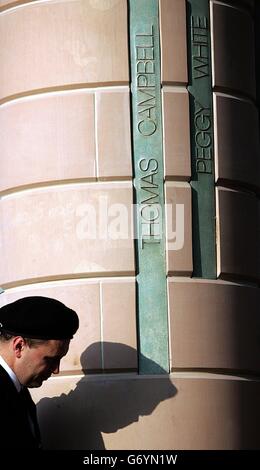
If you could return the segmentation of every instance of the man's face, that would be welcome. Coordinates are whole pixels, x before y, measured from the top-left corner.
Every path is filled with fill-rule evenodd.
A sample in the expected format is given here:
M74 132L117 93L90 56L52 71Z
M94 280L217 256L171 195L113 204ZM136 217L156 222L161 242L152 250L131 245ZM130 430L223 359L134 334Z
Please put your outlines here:
M19 370L20 374L19 380L24 385L28 387L40 387L43 381L48 379L52 373L57 374L59 371L60 359L67 354L69 347L70 340L49 340L44 343L31 347L25 344L23 351Z

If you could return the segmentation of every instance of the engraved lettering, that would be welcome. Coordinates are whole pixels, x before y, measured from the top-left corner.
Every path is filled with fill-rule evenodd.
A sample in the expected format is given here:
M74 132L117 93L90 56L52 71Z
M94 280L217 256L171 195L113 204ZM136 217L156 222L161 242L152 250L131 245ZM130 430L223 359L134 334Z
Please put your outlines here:
M207 19L205 16L201 17L202 16L193 17L192 15L191 20L191 29L192 41L194 44L199 43L204 43L202 42L208 43L208 24Z
M162 214L159 202L159 185L157 180L158 176L158 161L154 158L146 159L148 158L141 158L138 165L140 170L145 174L140 179L140 187L142 194L140 209L141 231L142 250L148 244L160 243L161 237Z
M139 135L146 139L154 135L158 128L158 112L160 112L160 108L158 108L156 87L157 85L156 73L158 72L155 54L156 50L155 45L155 35L153 23L142 27L143 29L135 35L135 59L136 57L135 67L136 105L135 109L136 115L136 129ZM159 202L159 189L158 160L146 155L139 159L138 166L141 174L137 183L140 189L140 206L139 211L141 235L140 236L142 249L151 245L160 243L162 238L162 211Z
M193 74L195 80L200 78L209 76L209 43L208 39L209 35L208 29L207 18L198 16L196 17L191 17L191 32L192 48L192 52Z
M139 169L140 167L141 171L146 172L149 168L151 163L155 165L155 167L150 169L151 171L156 172L157 172L158 167L158 163L156 159L152 158L148 160L148 163L146 163L147 159L144 158L139 161ZM146 167L144 168L143 169L143 164L146 164Z
M141 209L141 215L143 218L144 219L150 223L153 222L159 218L159 211L157 207L155 206L154 206L151 211L151 204L144 206Z
M153 188L158 188L158 184L154 183L153 178L153 174L151 174L144 177L141 177L141 181L148 183L151 186L148 186L148 188L152 187Z
M200 129L205 131L211 128L211 123L209 117L203 114L200 115L195 117L195 119L196 127Z
M153 192L150 188L146 187L143 187L141 188L151 194L151 196L149 196L145 199L143 199L142 203L146 203L152 199L157 198L158 198L158 192ZM156 202L158 203L158 199Z
M137 59L144 61L149 60L154 60L154 47L150 46L145 46L147 47L141 46L136 46L136 51Z
M138 123L138 131L144 136L149 136L153 135L156 131L157 127L155 122L152 119L148 118L143 120Z
M139 60L137 63L137 73L146 74L154 74L154 62L151 60Z
M143 100L138 103L138 108L142 108L138 110L138 112L139 114L144 113L146 113L148 118L150 118L155 115L155 95L151 93L150 93L146 90L139 89L140 93L143 93L149 96L149 98Z
M157 129L157 110L155 86L156 82L156 78L155 74L156 70L154 52L154 29L152 24L147 28L147 32L144 32L136 34L135 42L136 52L136 77L137 99L137 128L139 133L144 137L148 137L154 134Z
M148 118L152 119L151 118L151 117L154 111L155 107L155 106L151 104L152 105L148 106L144 109L141 109L137 112L140 114L146 114Z
M212 165L211 161L207 161L201 160L198 159L196 162L196 169L197 173L212 173Z
M138 76L137 74L137 88L145 87L149 87L150 86L149 83L149 77L147 75L143 74L139 74Z
M212 173L212 119L210 113L210 109L205 107L197 101L195 101L195 116L194 120L195 130L195 145L196 171L199 173Z
M197 73L194 78L197 78L206 77L209 75L208 62L208 58L204 57L195 57L194 55L194 68Z
M197 142L198 147L209 147L211 144L211 138L210 134L202 131L203 132L199 131L201 132L196 132L195 138L196 144Z
M212 157L212 151L211 147L207 147L205 148L201 147L196 147L195 150L195 154L197 159L211 159Z

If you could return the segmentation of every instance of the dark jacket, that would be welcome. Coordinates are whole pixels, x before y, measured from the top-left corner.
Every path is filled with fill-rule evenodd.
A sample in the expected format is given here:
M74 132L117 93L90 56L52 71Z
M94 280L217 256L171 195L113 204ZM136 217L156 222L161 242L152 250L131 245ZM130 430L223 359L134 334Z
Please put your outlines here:
M36 407L27 388L24 388L22 393L18 393L15 386L6 371L0 366L0 388L1 420L0 449L39 449L40 445L40 435L36 412Z

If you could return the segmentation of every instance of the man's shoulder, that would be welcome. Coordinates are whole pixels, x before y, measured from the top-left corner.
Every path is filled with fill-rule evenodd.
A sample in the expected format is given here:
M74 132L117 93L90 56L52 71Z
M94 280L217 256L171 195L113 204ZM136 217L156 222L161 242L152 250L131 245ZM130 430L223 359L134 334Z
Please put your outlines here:
M8 375L4 368L0 365L0 375L1 383L0 381L1 385L3 383L1 382L6 383L10 380Z
M14 393L15 391L14 386L9 376L2 366L0 364L0 392L1 396L8 394L8 395L11 400L11 397Z

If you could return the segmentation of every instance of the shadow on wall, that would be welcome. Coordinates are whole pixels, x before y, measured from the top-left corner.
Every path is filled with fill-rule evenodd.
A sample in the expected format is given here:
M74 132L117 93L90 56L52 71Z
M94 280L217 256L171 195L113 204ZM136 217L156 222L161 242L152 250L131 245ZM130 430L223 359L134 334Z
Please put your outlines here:
M114 433L119 429L138 421L140 416L151 414L160 402L174 396L177 392L166 374L159 377L128 375L111 374L107 376L102 374L83 377L77 384L76 388L68 394L57 397L41 399L37 405L38 414L44 449L92 450L105 449L101 433ZM124 344L104 342L102 346L110 357L126 356L136 358L136 350ZM85 373L93 357L100 354L101 343L94 343L82 353L81 358L82 369ZM143 358L151 371L155 366L159 375L164 372L160 367L148 358Z

